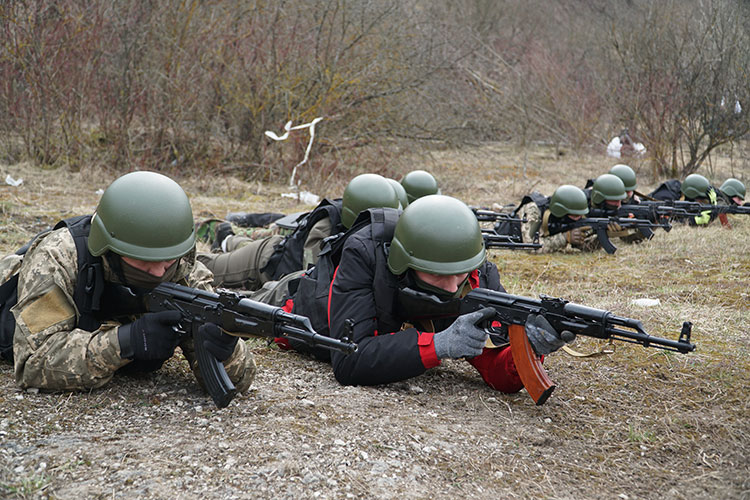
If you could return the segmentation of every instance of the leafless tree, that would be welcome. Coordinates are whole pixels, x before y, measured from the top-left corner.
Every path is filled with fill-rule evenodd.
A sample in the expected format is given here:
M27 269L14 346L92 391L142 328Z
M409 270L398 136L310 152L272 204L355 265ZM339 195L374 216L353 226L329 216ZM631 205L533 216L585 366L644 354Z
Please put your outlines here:
M655 175L683 176L696 171L716 147L743 137L750 131L750 117L748 113L750 53L747 26L748 6L744 3L733 0L711 0L690 2L646 2L630 9L631 18L626 26L612 26L612 65L618 69L609 76L617 79L618 89L612 101L614 114L626 123L635 126L650 152Z

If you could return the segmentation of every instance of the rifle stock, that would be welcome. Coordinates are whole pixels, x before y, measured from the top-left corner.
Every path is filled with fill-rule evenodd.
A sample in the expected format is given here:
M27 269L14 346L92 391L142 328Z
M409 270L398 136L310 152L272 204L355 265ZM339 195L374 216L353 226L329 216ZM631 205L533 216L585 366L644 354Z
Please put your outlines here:
M509 235L503 235L495 233L491 230L484 231L483 229L482 234L486 248L526 249L537 249L542 247L542 244L537 242L529 243L525 243Z
M492 210L474 207L470 207L470 208L477 218L478 222L494 222L501 221L524 222L526 220L515 217L512 213L497 212Z

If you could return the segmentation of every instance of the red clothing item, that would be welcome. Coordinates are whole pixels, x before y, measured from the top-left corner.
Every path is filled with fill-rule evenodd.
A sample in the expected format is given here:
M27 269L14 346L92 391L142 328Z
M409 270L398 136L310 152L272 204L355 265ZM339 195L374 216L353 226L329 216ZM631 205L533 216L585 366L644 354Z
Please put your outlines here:
M434 332L419 332L417 344L418 344L420 357L425 368L426 369L432 368L439 365L440 361L437 356L434 343Z
M504 348L485 348L482 354L467 361L475 367L487 384L494 389L506 393L514 393L519 391L523 388L523 384L518 373L514 363L510 347L508 346Z
M288 338L284 337L275 337L274 342L283 350L294 350L290 343ZM293 298L289 298L281 308L286 312L291 313L294 305Z

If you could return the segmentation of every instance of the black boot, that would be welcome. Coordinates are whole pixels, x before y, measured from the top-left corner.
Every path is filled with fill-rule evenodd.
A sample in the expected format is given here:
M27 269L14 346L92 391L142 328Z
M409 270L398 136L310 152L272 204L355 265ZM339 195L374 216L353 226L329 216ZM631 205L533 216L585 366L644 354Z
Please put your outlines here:
M231 224L227 222L222 222L216 226L215 233L215 237L210 249L214 252L218 252L221 251L222 244L226 238L235 234L232 229Z
M240 227L264 227L281 218L284 217L284 214L278 213L258 213L238 212L235 212L227 214L226 220Z

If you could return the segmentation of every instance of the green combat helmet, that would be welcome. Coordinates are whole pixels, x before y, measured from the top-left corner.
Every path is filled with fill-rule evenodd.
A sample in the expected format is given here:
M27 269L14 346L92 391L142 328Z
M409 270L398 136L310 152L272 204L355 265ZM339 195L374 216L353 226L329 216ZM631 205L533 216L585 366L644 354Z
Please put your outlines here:
M408 203L412 203L417 199L427 195L440 194L440 190L437 181L429 172L422 170L415 170L406 174L401 181L401 184L407 193Z
M437 275L452 275L473 271L485 261L485 248L480 226L473 212L461 201L451 197L440 195L430 195L418 199L410 204L400 217L395 229L388 256L388 266L391 272L397 275L404 273L408 268Z
M620 178L612 174L601 174L594 182L591 193L591 200L594 205L599 205L606 200L621 200L626 198L626 192L624 183Z
M360 212L369 208L382 207L399 208L399 199L387 179L377 174L368 173L359 175L352 179L345 189L343 196L342 205L341 222L347 229L351 227Z
M396 193L399 200L401 209L405 209L409 204L408 197L406 191L402 185L394 179L388 178L387 179Z
M159 173L140 171L123 175L110 184L102 195L91 223L88 247L92 255L98 256L110 251L123 256L146 261L163 261L176 259L185 255L194 247L196 239L191 205L185 192L175 181Z
M578 187L571 185L563 185L558 187L550 198L549 209L552 215L556 217L561 218L567 215L586 215L589 211L587 197L583 190Z
M745 186L740 180L733 178L729 178L723 183L719 189L723 194L731 198L735 197L739 197L741 200L745 200L746 190Z
M623 164L617 164L610 169L609 173L619 177L622 181L625 187L625 191L635 191L637 186L636 179L636 175L632 168L627 165Z
M690 174L685 179L681 185L681 190L684 196L689 199L704 198L708 197L708 192L710 185L707 178L699 174Z

